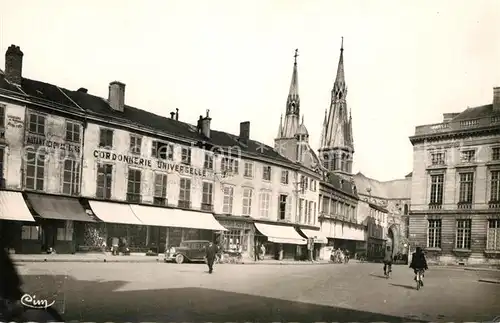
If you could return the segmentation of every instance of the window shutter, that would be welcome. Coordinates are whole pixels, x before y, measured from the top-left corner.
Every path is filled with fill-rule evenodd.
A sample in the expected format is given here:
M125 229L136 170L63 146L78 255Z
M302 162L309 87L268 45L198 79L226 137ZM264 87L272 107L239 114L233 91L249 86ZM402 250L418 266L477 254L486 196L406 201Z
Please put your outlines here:
M292 201L292 197L290 196L288 196L286 200L285 213L285 220L287 221L291 221L291 215Z

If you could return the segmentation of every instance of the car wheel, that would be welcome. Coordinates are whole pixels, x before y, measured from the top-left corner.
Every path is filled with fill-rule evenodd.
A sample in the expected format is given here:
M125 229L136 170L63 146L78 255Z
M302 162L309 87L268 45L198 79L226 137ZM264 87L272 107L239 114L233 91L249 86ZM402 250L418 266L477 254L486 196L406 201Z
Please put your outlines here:
M178 254L175 258L176 263L178 264L182 264L184 261L184 256L182 254Z

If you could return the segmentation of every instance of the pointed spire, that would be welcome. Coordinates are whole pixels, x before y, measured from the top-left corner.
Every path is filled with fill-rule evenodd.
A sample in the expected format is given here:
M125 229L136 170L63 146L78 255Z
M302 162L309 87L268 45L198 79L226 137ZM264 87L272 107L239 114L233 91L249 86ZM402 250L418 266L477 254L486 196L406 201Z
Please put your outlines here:
M277 138L281 138L282 134L283 120L283 115L281 114L280 118L280 122L278 132Z
M302 118L301 124L304 125L304 115L303 113Z
M332 99L337 100L341 99L345 99L345 96L347 91L345 79L344 65L343 52L344 51L343 44L343 38L342 36L341 44L340 55L338 64L337 73L334 85L332 92Z
M299 93L298 80L297 61L298 53L298 49L295 49L294 58L294 63L292 77L288 96L287 101L287 114L292 114L299 115L300 102Z

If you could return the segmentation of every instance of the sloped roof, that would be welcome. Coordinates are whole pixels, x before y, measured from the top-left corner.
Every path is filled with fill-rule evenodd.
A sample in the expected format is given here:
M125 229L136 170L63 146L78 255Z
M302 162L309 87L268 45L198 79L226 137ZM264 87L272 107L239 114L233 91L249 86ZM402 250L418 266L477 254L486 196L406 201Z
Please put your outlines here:
M452 119L452 121L457 121L474 119L491 116L493 113L493 106L494 105L490 104L489 105L485 105L476 107L472 107L468 108L462 112Z
M403 179L399 179L388 181L383 182L367 177L360 172L354 175L354 180L356 184L358 193L368 195L370 194L375 197L386 198L390 199L405 198L410 198L411 180L410 178Z
M71 110L82 112L82 108L87 114L107 118L121 123L124 125L134 125L157 131L161 133L174 135L183 138L188 141L204 141L216 146L225 147L237 146L251 156L268 158L273 160L290 164L296 164L282 156L271 147L255 140L250 140L244 144L238 140L238 136L221 131L211 130L209 139L198 132L196 126L170 118L162 116L130 106L126 105L123 112L113 110L109 105L106 99L87 93L80 91L74 91L62 88L51 84L29 79L23 78L21 84L22 91L16 86L8 82L1 75L0 80L0 88L15 92L22 95L28 95L34 102L38 101L46 103L52 102L58 104L63 105Z
M357 183L355 189L355 184L350 181L344 179L340 176L336 174L332 173L329 173L326 181L322 182L327 184L337 190L346 194L357 198L358 196L357 192L359 191L359 188L357 188Z

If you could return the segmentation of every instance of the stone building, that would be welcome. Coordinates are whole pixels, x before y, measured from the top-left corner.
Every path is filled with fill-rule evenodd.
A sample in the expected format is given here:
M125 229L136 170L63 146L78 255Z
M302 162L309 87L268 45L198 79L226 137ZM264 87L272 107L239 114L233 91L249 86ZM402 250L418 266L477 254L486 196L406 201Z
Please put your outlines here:
M463 264L486 263L499 263L500 249L500 88L493 89L493 103L477 107L469 108L459 113L444 113L442 123L417 126L414 135L410 137L414 152L410 216L410 242L412 246L420 246L426 249L430 261L438 263Z
M44 252L51 248L64 253L99 250L113 237L124 237L133 252L162 252L168 247L189 239L204 239L218 241L227 249L241 249L245 256L252 257L255 243L266 243L271 257L301 258L309 231L319 231L317 208L320 176L313 170L278 154L273 148L250 138L250 122L241 122L239 135L212 130L209 112L192 123L181 120L178 109L168 118L126 105L124 83L110 82L108 98L99 98L83 88L72 90L22 77L23 54L18 46L10 46L6 53L5 73L0 76L0 110L3 127L0 144L2 177L0 195L0 235L10 249L23 253Z

